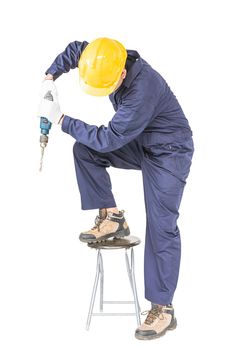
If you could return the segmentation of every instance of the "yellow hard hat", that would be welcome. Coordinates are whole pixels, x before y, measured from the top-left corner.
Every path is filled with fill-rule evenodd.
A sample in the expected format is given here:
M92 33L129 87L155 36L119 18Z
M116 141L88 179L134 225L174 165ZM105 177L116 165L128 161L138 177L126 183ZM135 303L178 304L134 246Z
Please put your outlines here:
M87 93L96 96L105 96L111 94L115 89L125 65L127 54L126 50L122 44L115 40L107 38L98 38L87 45L81 55L78 66L79 68L79 79L82 89Z

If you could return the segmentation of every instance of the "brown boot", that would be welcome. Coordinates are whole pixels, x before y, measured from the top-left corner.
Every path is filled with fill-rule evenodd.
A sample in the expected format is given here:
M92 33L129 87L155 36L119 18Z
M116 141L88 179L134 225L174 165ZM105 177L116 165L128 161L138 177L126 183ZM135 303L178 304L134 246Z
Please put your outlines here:
M167 330L172 330L176 328L177 324L176 318L174 316L174 309L171 305L163 306L155 304L152 304L152 309L148 313L146 319L142 325L136 329L135 336L137 339L144 340L148 340L158 338L164 335Z
M102 215L98 215L95 220L95 226L91 230L83 232L80 234L79 238L81 241L86 243L102 241L113 237L122 237L130 235L130 231L124 216L124 211L119 211L118 214L110 212L106 212L106 216Z

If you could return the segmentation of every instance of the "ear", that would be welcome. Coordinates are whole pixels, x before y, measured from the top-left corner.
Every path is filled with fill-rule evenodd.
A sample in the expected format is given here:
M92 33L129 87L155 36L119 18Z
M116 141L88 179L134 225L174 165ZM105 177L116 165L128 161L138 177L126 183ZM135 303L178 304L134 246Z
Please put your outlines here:
M124 80L127 74L127 70L124 68L121 74L122 81L123 80Z

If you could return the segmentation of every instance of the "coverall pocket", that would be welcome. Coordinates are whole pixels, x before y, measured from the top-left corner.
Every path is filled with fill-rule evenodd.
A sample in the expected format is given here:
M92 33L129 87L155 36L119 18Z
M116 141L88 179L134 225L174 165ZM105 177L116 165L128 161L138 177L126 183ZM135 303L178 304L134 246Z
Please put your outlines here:
M191 163L193 152L193 143L192 139L184 142L161 143L148 146L143 146L144 156L148 159L153 162L153 164L169 172L178 178L181 182L185 182L190 170Z

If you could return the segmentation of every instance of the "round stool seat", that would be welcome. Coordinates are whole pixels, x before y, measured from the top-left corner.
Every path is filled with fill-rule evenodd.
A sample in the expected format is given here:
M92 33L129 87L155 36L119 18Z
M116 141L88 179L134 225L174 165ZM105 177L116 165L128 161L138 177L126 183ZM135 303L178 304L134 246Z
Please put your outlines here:
M99 249L121 249L123 248L128 249L140 244L142 242L141 241L138 237L129 235L130 236L128 236L121 238L117 238L109 239L104 241L98 242L88 243L87 245L92 248Z

